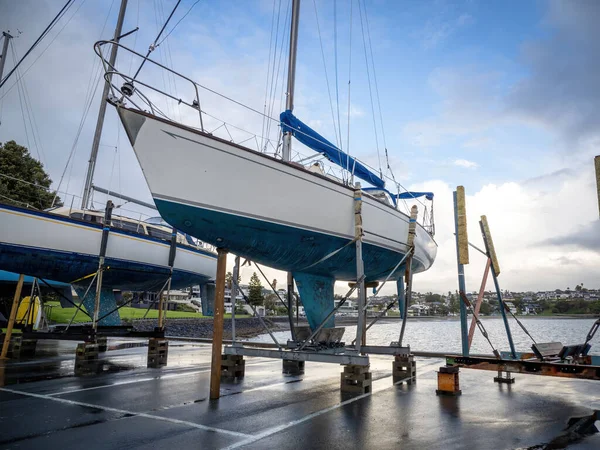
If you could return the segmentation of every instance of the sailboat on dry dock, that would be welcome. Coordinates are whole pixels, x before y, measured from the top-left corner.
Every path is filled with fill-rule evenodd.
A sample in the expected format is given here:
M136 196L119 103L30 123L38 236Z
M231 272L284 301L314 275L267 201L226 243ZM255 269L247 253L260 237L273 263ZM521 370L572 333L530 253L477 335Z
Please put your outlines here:
M293 0L286 108L279 121L283 135L283 155L280 159L215 136L204 129L199 91L203 86L159 64L153 63L190 83L197 94L193 102L177 101L195 109L200 119L200 129L174 121L152 105L151 99L159 93L175 98L118 70L103 57L104 46L122 45L104 41L96 43L96 51L103 59L106 72L113 80L113 98L110 102L117 110L139 161L155 203L163 218L176 228L243 257L271 267L293 273L309 322L314 329L333 307L333 288L335 280L357 280L355 249L350 244L354 238L354 184L312 170L291 160L291 141L293 137L371 186L364 189L362 210L364 233L362 252L366 281L384 280L392 270L391 279L400 279L405 268L403 264L396 267L408 250L407 240L410 217L398 209L395 201L408 193L395 195L386 190L384 180L356 159L345 153L293 115L296 55L300 1ZM411 270L418 273L427 270L434 262L437 246L430 231L418 224ZM125 82L121 88L114 84L119 77Z
M73 284L90 316L98 303L95 317L100 325L115 325L120 322L113 290L159 292L167 286L176 289L206 284L213 280L216 272L216 253L211 246L173 229L159 218L143 221L90 209L92 191L96 189L92 183L103 124L109 85L105 83L87 174L81 208L62 206L43 211L0 203L0 269L39 278ZM122 0L115 36L120 36L127 0ZM131 201L135 200L111 192L112 196ZM116 47L110 59L116 61Z

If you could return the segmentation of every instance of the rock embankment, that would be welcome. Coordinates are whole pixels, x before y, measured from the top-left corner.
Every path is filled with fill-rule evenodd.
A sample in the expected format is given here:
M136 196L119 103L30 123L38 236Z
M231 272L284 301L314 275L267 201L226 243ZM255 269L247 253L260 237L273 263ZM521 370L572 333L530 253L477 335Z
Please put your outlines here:
M212 338L213 332L213 319L171 319L166 322L165 331L167 336L198 338ZM252 337L266 332L258 318L241 318L236 320L236 337ZM157 325L157 320L153 319L135 320L132 323L135 329L139 331L152 331ZM231 319L224 319L224 339L227 340L231 339ZM267 319L264 320L271 329L279 329L278 325L273 323Z

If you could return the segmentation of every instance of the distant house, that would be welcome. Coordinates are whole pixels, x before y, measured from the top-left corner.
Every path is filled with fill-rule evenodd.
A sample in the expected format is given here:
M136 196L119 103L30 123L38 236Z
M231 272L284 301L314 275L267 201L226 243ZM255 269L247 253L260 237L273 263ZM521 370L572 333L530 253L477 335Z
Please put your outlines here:
M506 305L513 314L517 314L517 309L513 303L511 302L505 302Z
M415 316L421 316L428 315L429 313L430 307L426 305L422 304L415 304L408 307L408 315Z

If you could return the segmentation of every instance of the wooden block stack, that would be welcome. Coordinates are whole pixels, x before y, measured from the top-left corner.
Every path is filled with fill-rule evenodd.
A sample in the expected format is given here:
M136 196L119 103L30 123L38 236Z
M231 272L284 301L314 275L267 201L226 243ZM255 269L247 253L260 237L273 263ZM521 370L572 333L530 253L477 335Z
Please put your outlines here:
M305 361L288 360L284 359L283 362L283 366L282 373L286 375L299 375L304 374L305 370Z
M243 378L245 374L245 361L242 355L222 355L221 366L221 378Z
M150 338L148 345L148 349L147 368L160 368L167 365L168 353L168 342L166 339Z
M24 339L20 336L13 335L10 340L7 355L8 358L14 359L18 359L22 357L30 357L35 355L35 352L37 343L37 339ZM4 333L0 337L0 347L4 341Z
M459 381L459 367L455 366L444 366L440 368L438 374L438 388L436 391L436 395L443 395L456 396L461 395L462 391L460 390Z
M96 340L96 341L98 345L98 351L101 352L106 352L107 350L108 344L106 335L102 337L98 337Z
M98 345L95 343L84 342L77 345L75 361L75 375L77 376L88 375L96 372L98 365Z
M353 365L346 365L343 372L341 374L341 392L366 394L371 392L372 384L371 374L369 371L369 366Z
M396 355L393 364L393 384L397 383L402 384L405 382L409 385L416 383L416 362L413 355Z

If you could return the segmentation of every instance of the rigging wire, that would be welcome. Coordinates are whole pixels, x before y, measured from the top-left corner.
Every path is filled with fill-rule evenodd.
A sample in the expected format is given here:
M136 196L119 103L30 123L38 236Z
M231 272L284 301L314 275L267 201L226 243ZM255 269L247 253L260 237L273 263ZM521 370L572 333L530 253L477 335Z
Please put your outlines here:
M369 45L373 75L374 83L376 94L377 103L378 107L380 120L380 124L385 152L388 169L389 169L393 179L394 177L393 173L391 170L389 163L384 123L383 118L380 97L378 87L377 77L375 68L374 55L372 45L372 41L370 33L370 28L368 19L367 8L367 3L365 0L363 4L367 34Z
M157 47L157 43L168 24L176 10L181 2L181 0L178 0L172 11L162 27L152 45L150 45L147 53L133 77L132 81L135 79L141 70L151 52Z
M347 138L346 153L350 156L350 116L351 94L351 78L352 56L352 34L353 4L353 0L350 0L350 22L349 26L350 30L349 49L349 58L348 81L348 85L347 126ZM347 164L346 170L350 172L350 168L348 166L348 158L346 158ZM354 174L354 166L352 169L352 179Z
M20 91L22 91L23 97L23 102L25 106L25 111L29 120L30 127L38 159L45 167L46 165L45 156L41 138L35 117L30 96L24 79L19 78L20 80ZM13 55L13 59L15 62L18 58L12 41L10 41L11 50ZM15 72L18 76L20 73L20 69Z
M334 130L337 145L341 151L340 141L340 137L338 133L338 128L336 122L333 105L329 80L326 62L322 38L319 21L316 0L313 0L313 2L315 13L317 28L319 39L322 58L329 100Z
M87 116L89 112L102 77L102 66L101 62L98 58L94 58L91 69L83 104L83 110L79 125L74 138L73 144L71 149L57 187L57 193L54 198L52 204L56 201L60 187L68 169L70 174L67 179L67 185L65 190L68 192L74 163L74 158L77 148L78 142L82 132ZM102 36L105 30L115 2L115 0L112 1L108 11L102 28L99 34Z
M153 0L154 15L157 32L159 32L161 22L164 22L164 18L160 15L161 5L161 1ZM164 55L163 47L154 47L158 49L158 60L166 66ZM161 69L160 73L163 85L164 90L167 91L167 84L165 80L165 71ZM172 116L171 112L170 103L167 99L166 104L166 109L168 116Z
M180 21L176 25L171 31L162 41L166 41L166 52L167 60L165 65L173 70L174 65L173 63L172 52L170 43L171 39L167 39L176 26L187 16L191 10L200 0L198 0L188 11ZM167 71L167 79L172 87L176 97L179 97L177 85L175 75L169 71ZM182 122L181 114L181 110L177 104L174 108L177 113L180 122ZM161 4L161 9L164 18L164 11Z
M333 6L334 8L334 56L336 91L337 118L338 124L338 132L340 140L339 145L341 150L343 150L341 127L340 113L339 90L338 60L337 30L337 0L334 0ZM335 120L334 125L335 127Z
M380 177L384 177L381 168L381 161L377 128L376 124L376 120L373 97L370 74L368 54L366 42L361 3L361 1L357 0L358 4L360 19L361 28L362 34L366 68L367 74L367 80L369 89L369 93L371 106L374 131L379 167Z
M273 48L274 29L275 19L275 8L276 0L273 0L273 5L271 23L271 27L269 45L269 52L267 70L267 74L265 84L265 91L264 98L263 113L266 114L267 112L267 105L268 99L267 97L269 89L269 83L271 68L271 59ZM262 120L261 135L265 135L266 118L263 116ZM263 149L263 141L261 140L260 148ZM279 1L279 10L281 6L281 0Z
M277 84L280 65L280 59L276 69L277 53L277 48L279 41L279 31L281 15L281 0L279 4L277 19L276 24L275 39L273 57L273 65L271 71L271 77L269 93L269 107L267 111L267 116L272 116L273 111L276 92L276 88ZM267 123L267 136L270 136L271 128L271 123ZM282 36L281 50L284 46L284 38ZM284 33L285 30L285 26L282 28Z
M279 78L280 68L282 66L280 92L281 92L280 99L279 111L283 111L287 95L287 87L288 65L286 64L281 65L281 62L286 60L283 56L284 52L284 49L289 48L290 44L290 34L285 31L291 29L291 2L288 2L288 7L286 11L286 15L283 30L284 37L280 49L279 59L276 79L276 83ZM273 99L272 112L275 105L275 96ZM283 133L278 133L282 138Z
M25 70L21 72L21 75L17 77L17 79L10 87L6 89L4 95L0 99L1 100L14 88L19 80L27 74L27 73L43 55L67 26L83 5L87 0L82 0L81 4L78 7L61 28L48 44L40 53L30 65Z
M156 46L160 46L170 35L185 18L191 11L200 1L201 0L197 0L192 4L188 10L179 20L167 34ZM178 6L176 5L175 9ZM162 9L162 5L161 3L161 7Z
M52 20L50 23L38 38L32 45L25 53L21 59L17 62L13 68L0 82L0 89L10 77L18 68L24 60L37 46L41 42L68 10L71 7L75 0L68 0L56 16Z

